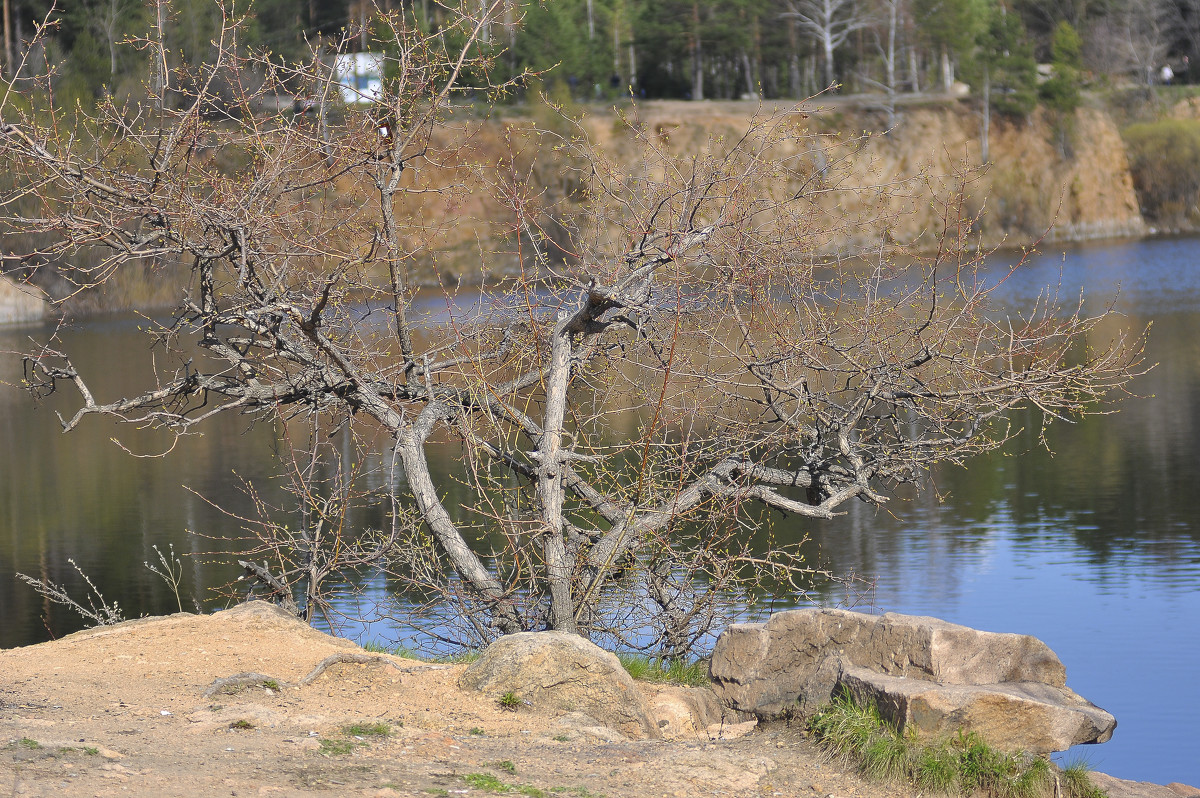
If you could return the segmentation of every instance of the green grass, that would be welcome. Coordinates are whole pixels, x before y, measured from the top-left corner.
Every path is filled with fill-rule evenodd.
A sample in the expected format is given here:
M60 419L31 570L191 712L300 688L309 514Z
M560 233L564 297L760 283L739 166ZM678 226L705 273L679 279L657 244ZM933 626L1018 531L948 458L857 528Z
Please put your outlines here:
M27 737L22 737L17 743L18 746L32 750L42 749L42 745L37 741Z
M527 796L531 798L548 798L549 794L542 789L529 785L511 785L504 782L492 774L480 773L471 773L462 777L467 784L474 788L498 794L509 794L513 793Z
M516 774L516 765L510 760L503 760L491 764L490 767L503 771L510 774Z
M324 756L337 756L346 755L352 752L356 746L353 742L349 741L325 739L321 739L318 753Z
M385 723L379 722L373 723L359 723L353 724L343 727L342 732L348 736L365 737L384 737L389 736L392 732L391 726Z
M511 787L492 774L482 773L472 773L463 776L464 781L469 785L477 789L485 790L498 793L505 793L511 791Z
M250 720L240 719L229 724L229 728L232 730L249 730L255 728L254 724Z
M1064 798L1105 798L1105 793L1093 784L1090 778L1091 767L1084 760L1076 760L1062 768L1061 781Z
M501 708L510 711L515 711L521 706L522 702L515 692L509 690L498 699L498 703Z
M857 766L864 775L874 780L909 782L924 790L948 794L985 795L994 798L1043 798L1054 795L1056 779L1062 784L1067 798L1104 798L1104 793L1093 786L1085 769L1074 773L1069 767L1059 777L1049 760L1029 754L1003 752L990 747L975 733L961 733L952 739L930 744L919 740L912 734L903 734L882 717L874 705L861 705L846 697L839 697L809 720L809 729L820 746Z
M469 734L475 736L481 736L485 735L485 730L479 727L473 727L469 730Z
M88 747L86 746L82 748L83 753L90 756L94 756L99 754L99 749L96 747Z
M635 679L655 683L667 683L691 686L703 686L710 683L706 661L698 661L689 663L682 660L658 660L635 654L621 653L617 655L625 670Z

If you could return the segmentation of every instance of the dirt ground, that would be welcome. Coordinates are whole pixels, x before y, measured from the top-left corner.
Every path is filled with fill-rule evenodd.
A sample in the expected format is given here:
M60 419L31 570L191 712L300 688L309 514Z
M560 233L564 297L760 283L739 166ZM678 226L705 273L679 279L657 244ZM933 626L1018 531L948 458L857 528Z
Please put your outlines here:
M782 724L760 727L735 739L690 738L665 741L629 741L607 730L581 727L523 706L511 712L499 706L497 697L462 691L456 685L462 667L367 655L352 643L325 635L258 602L212 616L176 615L84 631L50 643L0 651L0 793L24 796L281 796L319 794L377 796L484 795L490 794L588 796L766 796L914 798L915 792L865 783L822 757L797 729ZM305 685L303 679L334 654L373 659L368 662L335 662ZM214 681L246 673L257 674L213 691ZM380 723L387 726L387 735L371 734Z

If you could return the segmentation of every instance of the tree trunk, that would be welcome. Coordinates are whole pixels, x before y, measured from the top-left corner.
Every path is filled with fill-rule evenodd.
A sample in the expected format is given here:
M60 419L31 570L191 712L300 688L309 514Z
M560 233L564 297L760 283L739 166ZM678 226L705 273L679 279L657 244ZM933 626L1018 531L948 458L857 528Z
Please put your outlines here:
M822 42L825 60L825 87L828 88L833 86L835 82L834 77L834 47L832 37L826 33L822 35Z
M788 69L790 89L792 96L798 99L803 96L799 49L799 38L796 21L789 19L788 30L790 56Z
M434 404L427 406L413 426L398 432L397 442L409 488L426 524L457 573L479 595L492 603L491 609L496 626L505 634L523 631L514 611L505 601L503 586L489 574L486 568L459 532L437 495L424 450L425 440L431 432L436 414Z
M889 5L889 19L887 53L885 61L886 69L886 82L888 127L889 131L896 126L895 107L896 81L896 41L898 0L893 0Z
M571 343L564 313L556 325L551 342L550 360L546 380L545 416L539 449L538 484L546 574L551 596L550 627L558 631L577 633L571 590L571 565L565 550L563 507L565 496L562 477L564 462L561 447L566 409L567 390L570 373Z
M14 65L11 5L11 0L3 0L3 24L4 46L4 56L3 75L7 77L13 75L13 63Z
M981 150L981 160L984 165L990 161L989 148L990 118L990 77L988 68L985 64L983 74L982 97L983 106L982 117Z
M700 35L700 19L698 2L693 2L692 57L692 100L704 100L704 83L701 40Z

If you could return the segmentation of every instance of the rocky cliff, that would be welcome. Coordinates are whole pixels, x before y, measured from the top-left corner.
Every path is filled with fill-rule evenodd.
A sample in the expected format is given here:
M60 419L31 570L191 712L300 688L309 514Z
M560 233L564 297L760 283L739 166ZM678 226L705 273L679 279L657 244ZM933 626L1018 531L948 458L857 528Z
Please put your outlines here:
M1041 239L1072 240L1143 235L1145 231L1120 133L1107 113L1081 108L1067 125L1056 125L1041 112L1028 120L992 119L989 165L981 162L981 118L974 106L958 103L901 108L895 129L884 130L884 115L847 104L816 105L805 121L814 136L812 156L821 167L841 170L825 204L850 212L856 223L845 225L846 238L831 245L852 248L890 240L921 245L949 218L962 214L985 245L1024 245ZM756 103L691 103L675 102L648 103L638 111L643 126L670 137L675 148L698 150L714 139L734 140L759 108ZM590 138L618 159L629 155L613 132L612 115L598 114L587 121Z
M642 135L683 158L729 146L756 116L781 113L812 135L772 154L780 159L777 182L762 185L765 192L808 192L812 206L813 250L834 256L898 244L932 250L942 235L963 236L966 245L1019 247L1043 240L1073 240L1144 235L1148 230L1139 209L1122 140L1113 120L1100 110L1080 109L1072 120L1057 123L1040 112L1029 120L992 120L989 164L981 164L981 117L973 105L955 100L900 107L895 128L885 130L885 114L836 97L821 103L771 108L752 102L651 101L624 112L593 110L585 116L581 129L603 159L631 172L662 167L645 161ZM432 283L478 282L509 273L530 256L512 212L497 195L520 193L523 199L546 207L534 224L551 237L559 230L558 255L565 258L574 246L555 221L572 213L570 198L579 188L579 178L563 166L553 139L529 133L536 123L567 137L577 133L546 108L509 109L489 119L471 118L470 111L452 118L449 127L464 140L434 142L430 163L409 171L410 186L424 190L398 208L402 226L413 231L412 251L422 253L420 280ZM68 309L84 312L161 306L172 303L189 270L125 269L101 289L80 291L53 266L27 277L55 298L71 297ZM347 180L339 189L351 195L359 190ZM0 313L0 320L19 320L12 312Z

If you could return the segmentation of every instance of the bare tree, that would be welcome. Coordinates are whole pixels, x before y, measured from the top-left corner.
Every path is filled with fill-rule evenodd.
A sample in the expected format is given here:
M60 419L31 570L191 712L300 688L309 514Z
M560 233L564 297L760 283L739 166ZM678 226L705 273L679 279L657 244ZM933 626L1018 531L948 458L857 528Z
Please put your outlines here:
M1186 30L1173 4L1162 0L1123 0L1114 6L1111 12L1090 26L1085 57L1088 65L1101 72L1113 74L1126 74L1145 84L1152 84L1158 79L1159 71L1165 62L1173 34Z
M176 274L184 292L172 321L154 328L156 383L114 399L93 394L82 364L52 343L26 356L26 380L36 394L72 388L81 400L64 431L98 414L187 434L230 412L284 425L285 458L304 509L301 530L259 525L265 564L247 559L253 576L287 594L348 567L380 566L433 602L456 601L465 633L477 639L538 627L620 637L650 627L660 649L678 655L721 620L722 600L767 585L802 591L806 574L797 549L773 542L772 521L781 516L830 519L849 501L882 504L897 486L920 483L933 463L959 463L1008 439L1010 413L1032 405L1049 421L1086 413L1139 369L1138 340L1105 336L1107 317L1049 295L1029 309L1002 309L950 201L939 251L903 259L881 249L850 260L830 259L840 224L829 158L814 164L802 113L755 118L740 139L677 153L662 132L626 119L634 161L612 162L591 147L581 126L566 135L509 128L512 156L487 164L472 155L479 123L451 106L460 92L485 89L490 57L479 38L506 4L468 2L435 33L399 12L381 15L389 75L378 105L331 112L327 139L300 117L260 113L261 98L301 82L313 93L329 89L322 65L257 64L265 84L223 104L210 86L236 86L246 66L229 45L239 23L231 18L217 42L218 59L192 74L168 73L160 96L120 107L110 99L77 121L38 103L1 105L0 151L19 188L4 200L6 226L35 233L40 249L11 255L67 258L84 246L107 251L87 278L94 285L142 261L157 262L164 280ZM439 319L423 318L416 300L418 265L432 252L445 215L485 188L509 209L514 272L473 301L447 294ZM558 153L571 190L551 209L522 158L523 149ZM367 500L384 505L383 529L347 529L344 507ZM53 76L17 76L12 86L23 96L43 97ZM836 28L824 24L832 43L859 21L848 9Z
M897 39L899 23L904 11L903 0L880 0L879 6L881 13L876 23L870 26L871 37L884 67L884 80L881 82L868 78L869 82L878 86L885 92L888 130L894 129L896 122L895 105L896 95Z
M860 11L855 0L786 0L787 11L784 16L796 19L800 25L817 39L824 55L825 87L835 84L834 51L847 41L851 34L869 25L869 17Z

